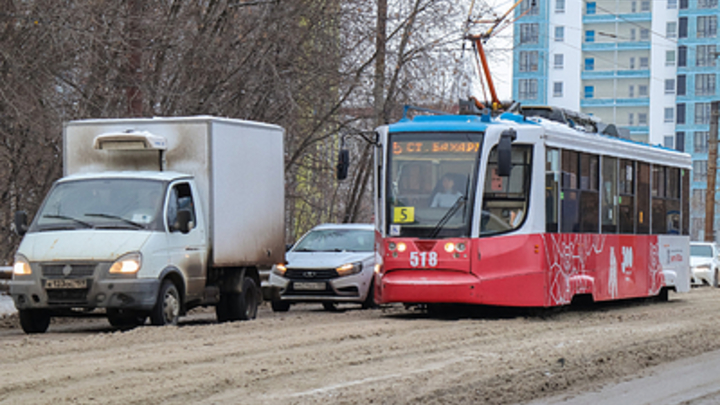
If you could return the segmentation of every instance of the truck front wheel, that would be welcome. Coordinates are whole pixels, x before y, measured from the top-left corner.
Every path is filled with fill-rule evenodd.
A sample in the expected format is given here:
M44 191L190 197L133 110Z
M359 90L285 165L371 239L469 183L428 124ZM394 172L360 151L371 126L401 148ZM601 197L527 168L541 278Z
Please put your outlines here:
M150 314L151 323L158 326L169 325L177 325L180 312L180 306L181 304L180 295L177 288L173 282L169 280L165 280L161 285L157 301Z
M37 309L24 309L19 311L19 318L22 329L25 333L30 334L45 333L49 326L51 318L49 311Z

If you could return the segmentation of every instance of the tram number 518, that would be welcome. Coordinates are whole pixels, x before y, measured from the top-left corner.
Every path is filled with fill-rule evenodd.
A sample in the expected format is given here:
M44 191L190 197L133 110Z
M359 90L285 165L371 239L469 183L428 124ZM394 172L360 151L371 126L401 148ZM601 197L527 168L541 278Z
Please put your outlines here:
M413 267L436 267L438 263L438 254L435 252L410 252L410 265Z

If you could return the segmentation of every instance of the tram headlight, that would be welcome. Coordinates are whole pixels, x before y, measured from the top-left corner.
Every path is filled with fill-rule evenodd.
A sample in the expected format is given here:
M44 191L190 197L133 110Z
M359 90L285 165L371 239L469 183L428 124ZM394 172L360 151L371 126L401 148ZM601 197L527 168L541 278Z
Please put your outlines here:
M394 251L396 248L397 247L395 243L393 242L389 242L388 244L388 248L390 251Z
M444 248L446 252L451 253L455 250L455 244L451 242L449 242L445 244Z
M403 252L407 249L407 245L405 243L401 242L397 244L397 249L399 252Z
M465 243L458 243L456 246L456 250L459 252L464 252L466 250L466 246Z

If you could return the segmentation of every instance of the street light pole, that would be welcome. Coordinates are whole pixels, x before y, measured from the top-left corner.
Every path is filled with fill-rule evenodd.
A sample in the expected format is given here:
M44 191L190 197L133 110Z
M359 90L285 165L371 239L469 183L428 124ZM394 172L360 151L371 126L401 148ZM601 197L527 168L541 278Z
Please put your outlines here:
M720 101L713 101L711 105L710 127L708 137L707 183L705 198L705 233L704 238L706 242L715 242L714 228L715 206L716 177L717 169L718 143L718 119L720 115Z

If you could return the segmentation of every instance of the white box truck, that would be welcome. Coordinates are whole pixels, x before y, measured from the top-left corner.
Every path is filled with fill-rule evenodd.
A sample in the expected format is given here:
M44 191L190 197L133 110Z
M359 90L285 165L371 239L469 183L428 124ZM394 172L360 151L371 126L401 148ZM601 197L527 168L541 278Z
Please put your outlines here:
M118 327L132 327L150 320L155 325L176 324L179 316L195 306L215 306L219 322L255 318L261 297L258 267L268 267L284 260L284 173L283 129L275 125L232 119L198 116L177 118L105 119L73 121L64 125L64 176L54 184L30 225L23 211L15 214L15 229L24 236L16 255L10 289L25 333L44 333L52 316L77 316L103 307L111 324Z

